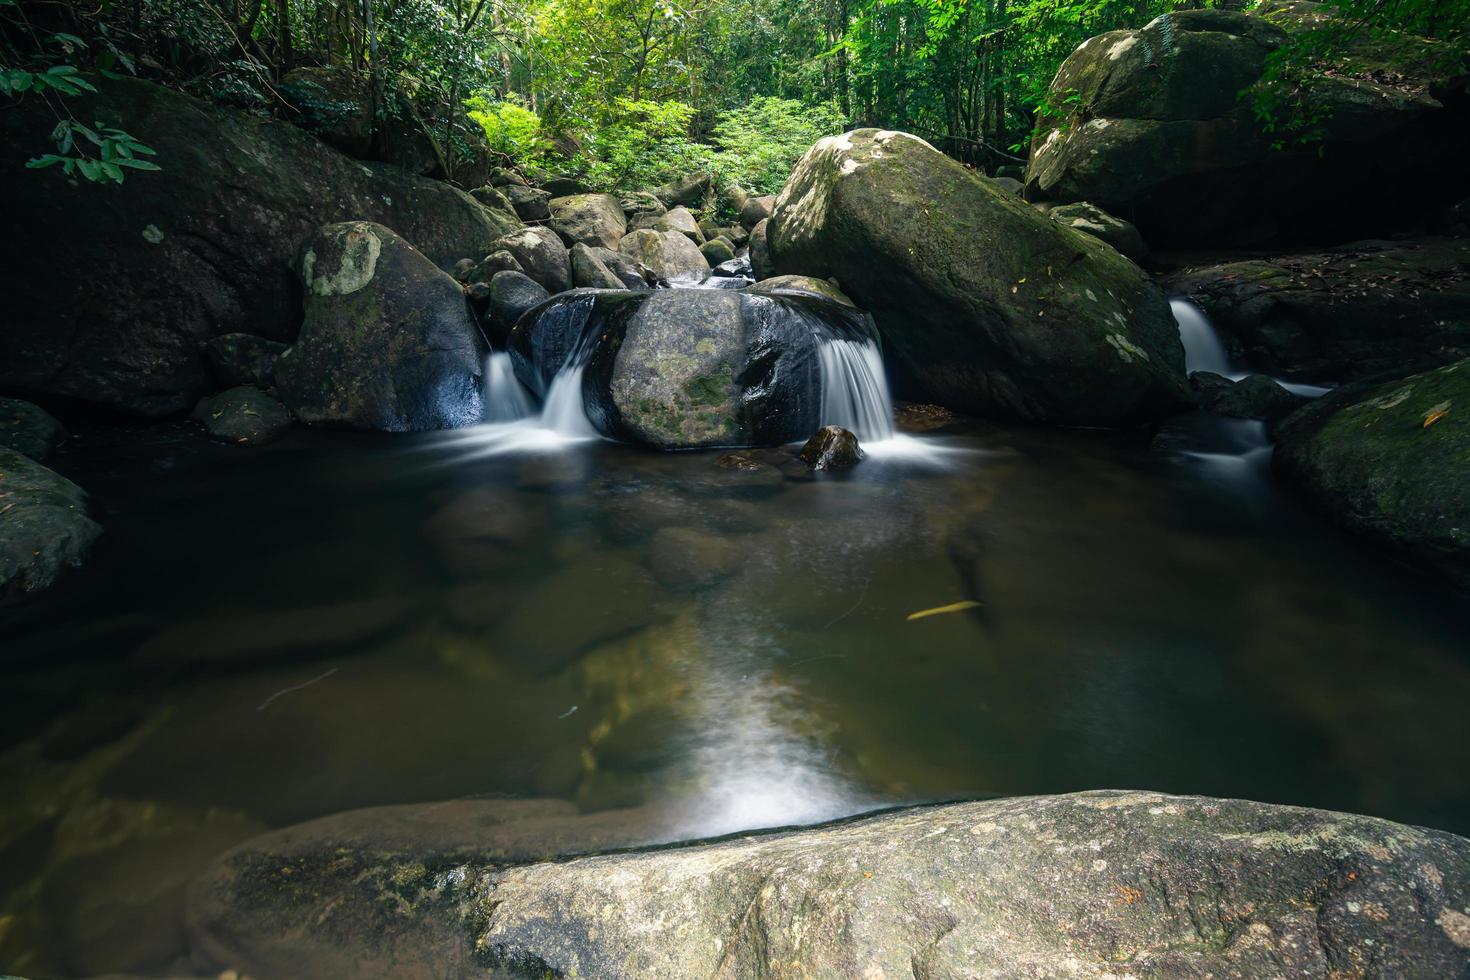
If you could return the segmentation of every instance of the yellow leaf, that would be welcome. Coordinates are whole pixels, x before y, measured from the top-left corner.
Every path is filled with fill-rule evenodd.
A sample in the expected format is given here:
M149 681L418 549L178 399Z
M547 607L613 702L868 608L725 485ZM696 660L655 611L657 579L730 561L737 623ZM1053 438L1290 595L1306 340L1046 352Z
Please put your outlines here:
M973 608L979 607L981 603L971 600L965 600L959 602L915 612L906 617L906 621L912 621L936 615L958 612Z
M1423 424L1423 428L1427 428L1444 417L1449 413L1449 409L1433 410L1426 415Z

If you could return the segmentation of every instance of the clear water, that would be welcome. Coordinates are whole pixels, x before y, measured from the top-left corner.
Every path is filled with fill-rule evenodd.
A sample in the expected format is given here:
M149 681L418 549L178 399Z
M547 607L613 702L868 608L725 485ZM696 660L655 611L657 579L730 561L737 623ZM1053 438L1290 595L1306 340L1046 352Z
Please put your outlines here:
M1339 808L1470 833L1470 617L1443 586L1343 536L1275 488L1252 440L1214 431L1188 434L1185 448L1153 448L1147 435L965 425L908 440L932 451L921 461L873 456L845 479L755 479L716 467L717 451L658 455L595 440L482 455L468 435L380 436L301 431L259 451L216 445L191 434L83 438L56 465L91 491L107 531L93 561L54 592L0 612L7 718L0 740L0 968L32 976L165 969L181 951L181 884L223 848L263 830L350 808L466 797L557 797L590 811L656 806L687 837L824 819L897 802L1127 786ZM662 568L656 544L664 528L695 528L724 546L724 573L700 589L685 570ZM910 614L968 599L979 607L909 621Z

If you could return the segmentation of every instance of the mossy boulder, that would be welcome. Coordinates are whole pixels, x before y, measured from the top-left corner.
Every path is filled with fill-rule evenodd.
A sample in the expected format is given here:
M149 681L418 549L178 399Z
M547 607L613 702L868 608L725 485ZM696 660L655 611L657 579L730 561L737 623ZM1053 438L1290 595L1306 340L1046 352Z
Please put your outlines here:
M146 80L91 78L99 92L68 99L68 108L79 120L110 119L156 150L161 173L133 172L123 185L69 181L57 167L27 171L24 162L43 148L56 116L43 99L27 99L0 114L0 170L9 175L0 187L0 209L6 216L7 234L0 238L0 266L6 270L5 343L0 346L0 388L65 396L152 418L186 412L212 387L202 350L207 339L243 331L286 343L294 339L300 320L300 288L295 279L295 259L302 242L326 222L366 219L392 226L434 262L446 268L465 255L481 256L517 223L444 183L409 176L392 167L353 161L296 126L215 107Z
M626 230L627 220L617 197L609 194L579 194L552 198L549 202L551 225L569 247L578 244L616 248Z
M552 217L549 203L551 194L542 190L525 186L510 184L499 189L511 203L517 216L523 221L532 222L548 222Z
M525 274L539 283L553 294L572 289L570 259L568 251L558 235L547 226L526 227L498 240L493 245L492 252L505 252L512 256Z
M697 246L704 243L705 237L692 213L686 207L677 206L654 218L648 226L657 231L673 231L685 235Z
M624 236L620 241L618 250L629 262L647 269L658 279L702 281L710 276L710 265L696 244L687 236L677 231L660 231L652 229L638 229Z
M1087 202L1080 202L1058 206L1047 211L1049 217L1076 231L1091 235L1105 242L1127 257L1139 263L1148 255L1148 249L1136 227Z
M912 395L970 413L1031 421L1104 426L1143 422L1171 411L1185 399L1182 344L1164 296L1136 266L1097 239L1065 228L909 134L867 129L821 140L803 157L777 201L766 234L775 272L835 279L841 289L876 318L898 385Z
M706 242L700 246L701 253L712 268L717 267L726 262L732 261L735 257L735 250L728 241L722 238L716 238Z
M368 76L347 66L300 66L286 73L276 89L295 113L290 120L342 152L358 158L366 158L372 150L374 126L373 100Z
M0 528L0 599L49 587L56 582L66 568L80 565L101 533L101 527L87 516L87 495L77 485L19 452L0 448Z
M1279 237L1315 241L1343 240L1411 225L1426 206L1465 195L1470 179L1462 163L1470 145L1470 106L1453 58L1424 57L1435 43L1405 36L1368 59L1356 51L1316 76L1306 88L1303 115L1314 120L1322 137L1304 145L1268 127L1255 114L1250 90L1262 77L1268 58L1326 9L1317 3L1270 0L1249 14L1225 10L1189 10L1166 13L1140 29L1115 31L1088 39L1063 63L1050 87L1049 101L1057 110L1039 115L1026 177L1031 197L1068 202L1088 201L1134 223L1153 245L1213 247Z
M233 388L202 400L193 413L194 419L202 425L210 436L218 440L244 446L262 445L274 441L293 425L292 415L281 402L252 385Z
M0 397L0 450L13 450L36 460L45 459L66 437L67 433L59 421L37 406L24 400Z
M1290 416L1277 430L1274 464L1281 477L1317 501L1340 523L1442 570L1463 585L1470 588L1470 358L1434 370L1377 386L1336 392Z
M305 422L384 431L421 431L477 424L482 416L480 385L485 346L460 285L387 227L367 222L346 222L323 227L308 241L299 263L305 295L305 316L299 340L277 361L276 380L282 398L298 418Z
M1208 313L1234 360L1274 374L1307 380L1345 381L1408 373L1470 356L1470 242L1461 238L1399 242L1362 242L1338 249L1245 260L1184 270L1163 280L1167 289L1186 296Z

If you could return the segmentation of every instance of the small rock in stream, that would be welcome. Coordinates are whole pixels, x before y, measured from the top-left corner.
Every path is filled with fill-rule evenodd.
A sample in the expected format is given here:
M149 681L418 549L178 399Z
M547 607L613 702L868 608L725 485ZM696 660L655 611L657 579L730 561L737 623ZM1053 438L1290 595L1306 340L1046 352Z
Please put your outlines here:
M835 472L849 469L865 458L866 454L861 448L855 434L839 426L832 425L823 427L807 442L798 456L811 470Z

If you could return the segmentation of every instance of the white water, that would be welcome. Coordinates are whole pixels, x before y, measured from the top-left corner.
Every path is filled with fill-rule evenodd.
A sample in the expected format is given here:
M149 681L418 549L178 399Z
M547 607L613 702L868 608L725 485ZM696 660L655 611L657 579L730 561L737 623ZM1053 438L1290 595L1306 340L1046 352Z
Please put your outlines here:
M871 341L860 342L846 339L820 341L818 351L822 382L821 424L842 426L855 433L862 442L889 440L895 436L893 407L878 346Z
M1236 381L1246 378L1251 372L1234 371L1226 350L1209 318L1196 304L1182 297L1170 299L1170 308L1179 327L1180 338L1185 350L1185 375L1198 371L1208 371ZM1272 379L1292 394L1307 398L1318 398L1332 389L1327 387L1286 381L1278 378Z
M514 374L510 357L507 352L491 352L487 361L483 389L483 400L485 407L485 421L491 423L504 423L517 421L533 414L534 408L529 394Z

